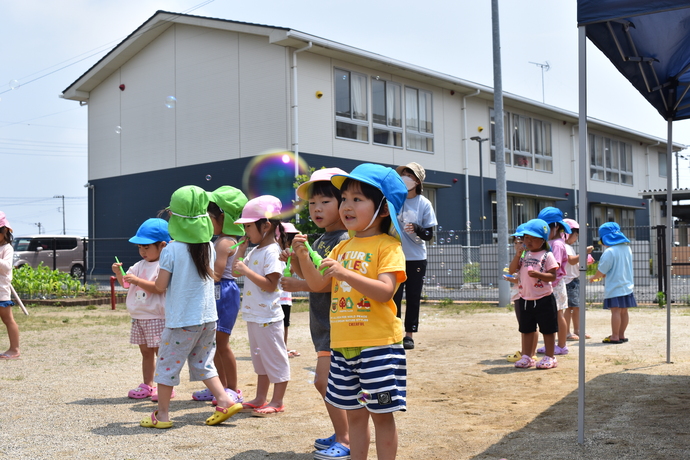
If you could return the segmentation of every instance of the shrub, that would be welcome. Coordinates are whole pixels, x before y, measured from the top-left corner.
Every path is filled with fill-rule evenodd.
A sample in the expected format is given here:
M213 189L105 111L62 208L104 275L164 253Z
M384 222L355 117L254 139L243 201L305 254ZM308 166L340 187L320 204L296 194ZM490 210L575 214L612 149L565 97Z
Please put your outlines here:
M470 263L466 264L463 268L463 279L465 283L476 283L480 281L480 264L475 262L476 263Z

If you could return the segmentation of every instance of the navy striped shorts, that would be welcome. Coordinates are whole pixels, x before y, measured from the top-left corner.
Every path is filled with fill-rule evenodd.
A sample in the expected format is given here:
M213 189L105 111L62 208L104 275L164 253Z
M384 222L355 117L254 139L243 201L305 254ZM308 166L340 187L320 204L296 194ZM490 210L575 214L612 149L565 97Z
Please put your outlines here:
M369 347L362 349L361 354L350 359L345 358L339 351L332 350L327 392L325 399L328 403L340 409L349 410L364 408L374 413L387 413L406 410L406 358L402 344Z

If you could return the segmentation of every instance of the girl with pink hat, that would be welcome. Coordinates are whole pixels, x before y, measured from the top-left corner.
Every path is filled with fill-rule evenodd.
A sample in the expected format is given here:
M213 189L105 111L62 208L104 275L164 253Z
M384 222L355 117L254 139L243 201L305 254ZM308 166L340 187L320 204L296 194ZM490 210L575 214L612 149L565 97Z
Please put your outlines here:
M4 213L0 211L0 316L7 329L10 344L8 350L0 355L0 359L14 359L19 358L20 354L19 345L19 329L13 317L11 306L15 304L11 299L11 287L13 264L13 248L12 244L13 238L12 229Z

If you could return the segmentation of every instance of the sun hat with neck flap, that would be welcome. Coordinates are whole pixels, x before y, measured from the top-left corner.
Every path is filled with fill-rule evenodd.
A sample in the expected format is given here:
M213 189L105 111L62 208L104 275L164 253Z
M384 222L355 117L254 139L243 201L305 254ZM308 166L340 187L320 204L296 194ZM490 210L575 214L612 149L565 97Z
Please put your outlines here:
M614 222L606 222L599 227L599 236L604 245L608 246L612 246L624 243L630 243L630 241L624 234L621 230L619 225Z
M222 232L226 235L243 236L245 233L243 226L234 222L239 218L244 207L247 203L248 199L244 193L235 187L229 186L222 186L211 192L206 192L210 202L214 202L223 212L224 216Z
M167 208L170 212L170 217L168 229L172 240L193 244L210 242L213 236L213 227L212 222L207 212L209 200L206 191L199 187L190 185L179 188L172 194L169 207Z

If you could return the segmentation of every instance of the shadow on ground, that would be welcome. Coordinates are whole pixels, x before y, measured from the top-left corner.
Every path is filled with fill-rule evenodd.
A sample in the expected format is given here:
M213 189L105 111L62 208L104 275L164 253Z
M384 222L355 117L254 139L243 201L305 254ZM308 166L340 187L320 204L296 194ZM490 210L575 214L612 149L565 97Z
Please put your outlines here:
M585 391L585 441L583 445L578 444L577 420L578 392L574 391L539 415L522 429L512 432L473 459L552 459L556 458L583 459L625 458L630 459L690 458L690 418L687 413L690 408L690 376L667 376L640 374L641 369L630 369L623 372L601 375L588 382Z

